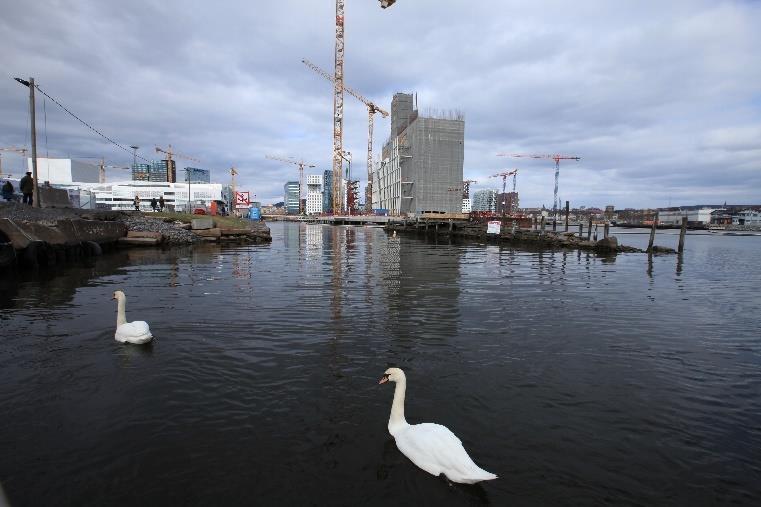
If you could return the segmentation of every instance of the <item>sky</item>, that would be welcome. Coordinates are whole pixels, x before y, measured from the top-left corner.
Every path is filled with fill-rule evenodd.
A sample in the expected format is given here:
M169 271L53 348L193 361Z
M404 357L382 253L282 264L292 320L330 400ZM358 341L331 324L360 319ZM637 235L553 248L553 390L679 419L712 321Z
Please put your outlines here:
M516 167L521 206L553 206L554 161L497 157L497 153L575 155L582 160L561 162L559 198L575 206L658 207L712 203L761 203L761 1L644 0L534 1L399 0L391 8L381 9L377 0L345 0L345 83L388 110L394 92L417 93L419 109L460 110L465 114L464 178L478 180L471 189L500 188L501 179L488 176ZM138 145L138 155L154 160L156 145L199 159L202 163L178 163L211 169L214 181L228 184L231 165L238 169L238 185L266 204L283 200L283 183L298 179L297 167L267 159L266 155L299 158L317 166L307 174L332 168L332 85L300 62L304 57L332 73L335 41L335 4L332 0L228 1L57 1L3 2L0 30L4 40L0 54L0 147L29 145L28 90L11 79L34 77L39 87L85 121L124 146ZM132 155L100 138L49 101L37 96L38 156L65 157L102 157L114 166L131 165ZM366 181L367 108L348 94L344 100L344 148L353 154L353 174ZM390 121L375 115L375 154L390 135ZM12 153L3 153L4 171L23 162ZM113 169L108 178L128 177L129 172Z

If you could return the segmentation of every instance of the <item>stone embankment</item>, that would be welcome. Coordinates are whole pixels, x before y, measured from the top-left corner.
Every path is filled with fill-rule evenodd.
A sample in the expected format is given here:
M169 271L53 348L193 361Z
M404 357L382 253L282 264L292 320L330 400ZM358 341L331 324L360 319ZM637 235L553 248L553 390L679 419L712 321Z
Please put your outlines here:
M396 231L400 233L408 233L449 237L476 241L505 243L552 249L566 249L589 250L604 254L631 252L644 252L644 250L619 244L616 236L610 236L596 241L591 239L587 240L571 232L562 232L547 230L535 230L517 229L513 231L510 226L502 227L500 234L487 234L487 224L476 222L427 222L423 221L415 222L397 224L389 224L383 228L388 231ZM673 249L655 246L652 253L676 253Z
M100 255L104 249L139 246L163 246L184 245L209 241L229 243L262 243L271 241L269 228L263 223L224 217L208 217L194 218L189 215L155 215L132 212L97 210L78 210L69 208L39 209L15 203L0 204L0 269L27 268L56 265L72 259Z

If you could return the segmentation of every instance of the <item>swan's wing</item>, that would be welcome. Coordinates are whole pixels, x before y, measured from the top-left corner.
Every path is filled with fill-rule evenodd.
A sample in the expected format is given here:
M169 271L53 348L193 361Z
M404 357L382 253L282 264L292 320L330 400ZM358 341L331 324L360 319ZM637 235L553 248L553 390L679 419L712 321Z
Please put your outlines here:
M148 324L144 321L135 321L133 322L126 323L117 327L115 338L119 341L124 342L136 342L141 343L150 340L152 337Z
M451 480L458 482L476 482L480 480L486 480L496 477L483 470L474 463L465 450L460 440L447 428L438 424L424 423L410 426L395 437L397 445L401 452L422 469L434 475L444 474Z

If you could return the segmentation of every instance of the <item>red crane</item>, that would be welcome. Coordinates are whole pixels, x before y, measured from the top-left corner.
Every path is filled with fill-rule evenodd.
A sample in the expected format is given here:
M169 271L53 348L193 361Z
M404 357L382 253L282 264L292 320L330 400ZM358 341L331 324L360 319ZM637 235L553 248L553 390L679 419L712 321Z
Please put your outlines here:
M498 173L489 177L502 177L503 181L502 192L502 213L504 216L506 209L506 182L508 176L513 176L513 194L516 190L516 177L519 169L510 170ZM511 208L515 205L514 199ZM513 212L513 209L510 210Z
M580 157L576 156L562 155L557 154L549 155L523 154L512 154L498 153L497 156L504 156L518 158L551 159L555 161L555 182L554 191L553 212L553 216L557 218L557 215L560 204L558 200L559 166L560 160L574 160L579 161Z

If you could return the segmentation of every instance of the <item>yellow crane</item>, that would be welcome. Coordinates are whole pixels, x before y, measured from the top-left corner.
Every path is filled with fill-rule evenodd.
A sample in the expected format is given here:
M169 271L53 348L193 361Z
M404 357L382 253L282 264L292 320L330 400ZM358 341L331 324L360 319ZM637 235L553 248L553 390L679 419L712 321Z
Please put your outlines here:
M314 168L316 165L306 163L302 160L298 161L292 158L284 158L270 155L266 155L267 159L275 160L291 164L298 166L299 170L299 186L298 190L299 194L298 200L299 206L299 213L300 215L304 214L302 203L302 195L304 171L304 167ZM337 200L334 193L334 204L336 200ZM335 185L333 187L335 190Z
M172 163L173 157L192 161L201 163L201 161L195 158L185 155L174 152L171 143L166 150L157 146L154 150L158 153L163 153L166 155L167 165L167 182L173 183L172 172Z
M365 198L367 208L372 209L372 161L373 139L374 117L374 113L380 113L384 118L389 116L389 113L381 108L371 101L367 99L359 93L346 85L342 84L344 90L364 104L368 110L368 137L367 160L367 170L368 184ZM334 83L336 82L335 76L331 76L328 72L306 59L302 59L302 63L326 79Z

